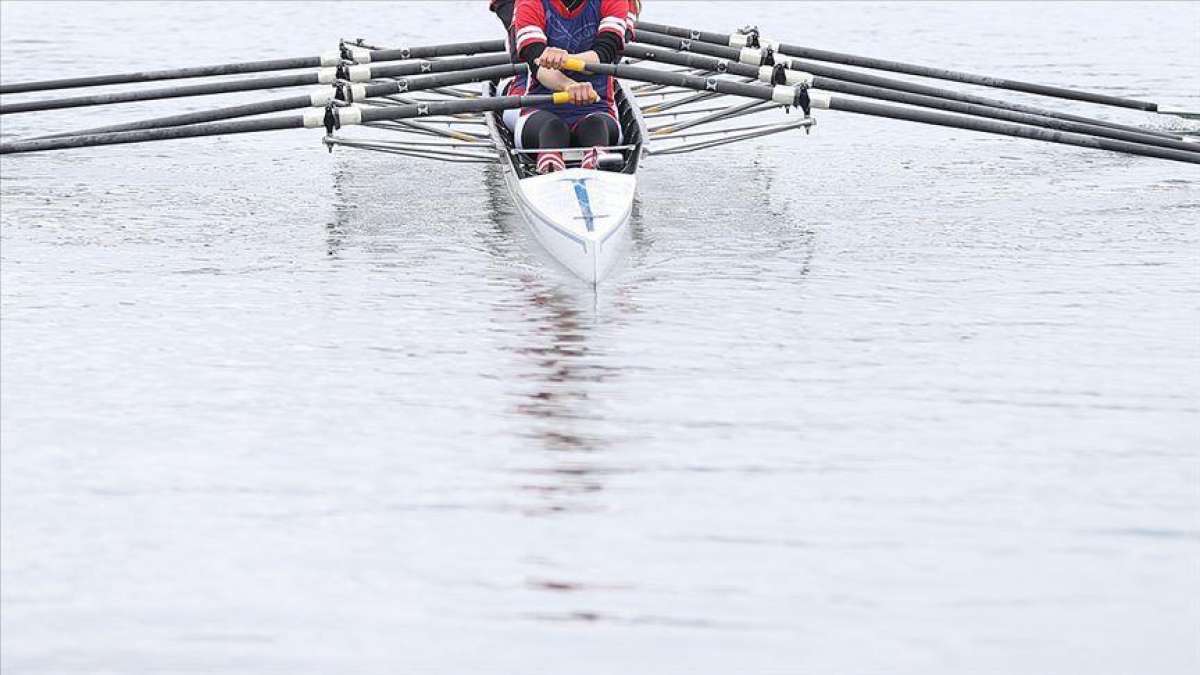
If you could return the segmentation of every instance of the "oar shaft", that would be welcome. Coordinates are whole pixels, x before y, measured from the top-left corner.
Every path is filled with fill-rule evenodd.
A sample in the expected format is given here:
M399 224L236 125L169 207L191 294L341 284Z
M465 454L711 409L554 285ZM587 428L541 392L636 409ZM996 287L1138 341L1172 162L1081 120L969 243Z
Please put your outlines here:
M895 72L931 78L1017 91L1051 97L1147 111L1156 111L1157 103L1022 81L981 75L921 65L805 47L791 44L767 42L766 46L781 54L857 67ZM663 24L648 22L638 22L638 31L646 30L678 37L731 46L737 45L740 41L736 35L700 31Z
M372 122L477 112L496 111L552 104L561 105L567 103L567 94L561 93L546 95L484 97L466 100L440 101L392 107L377 107L357 108L361 117L357 123L366 124Z
M441 73L501 65L511 63L512 59L507 53L496 53L476 56L428 61L409 61L387 65L364 65L354 66L349 69L350 81L361 82L379 78L391 78L422 74Z
M200 124L216 121L306 108L317 103L313 95L300 95L216 109L150 119L121 124L53 134L36 138L32 140L113 133L119 132Z
M1016 137L1020 137L1088 148L1114 151L1196 164L1200 164L1200 153L1060 131L1044 129L1005 122L895 106L813 92L811 96L811 106L880 117L884 117ZM740 83L713 77L705 78L653 69L611 64L586 64L569 60L565 68L585 70L593 73L659 84L663 84L786 103L788 99L799 94L795 87Z
M332 112L338 125L353 125L410 118L502 110L550 104L562 105L568 103L569 95L563 92L550 95L486 97L476 99L452 100L384 107L370 107L352 106L327 110L311 110L301 114L248 120L239 120L192 125L46 139L0 143L0 154L10 154L210 136L226 135L276 130L324 127L327 113Z
M44 137L49 138L107 133L205 123L215 121L324 105L332 99L335 92L331 89L326 91L210 110L150 119L121 124L56 134ZM473 82L478 82L509 77L526 71L527 65L509 63L489 67L404 78L377 84L358 85L358 90L352 89L354 100L393 95L404 92L413 92Z
M1193 152L1200 152L1200 144L1163 138L1154 135L1124 131L1097 125L1080 123L917 94L880 87L864 85L792 70L784 70L781 74L787 78L786 84L794 84L797 78L805 79L813 87L828 91L884 100L959 113L1139 143L1143 143ZM705 56L667 50L656 50L632 44L626 46L624 54L630 57L754 78L770 83L775 71L771 69Z
M403 77L387 82L365 85L364 91L365 97L378 97L477 82L502 79L527 72L527 66L523 63L518 64L507 62L490 66L423 75L411 78Z
M21 93L62 89L227 75L232 75L337 65L341 62L341 56L337 51L318 56L286 58L224 64L57 79L5 84L0 84L0 94ZM503 39L404 48L371 50L351 47L355 62L368 63L506 51Z
M978 117L983 117L1026 125L1161 147L1196 153L1200 153L1200 143L1172 139L1146 133L1126 131L1105 126L1071 121L1006 110L980 105L947 100L921 95L844 82L815 76L813 86L829 91L889 101Z
M986 119L968 118L945 113L904 108L867 101L837 97L830 97L829 109L955 128L1030 139L1093 149L1105 150L1196 164L1200 164L1200 153L1153 146L1143 144L1008 123Z
M207 136L226 135L264 131L305 128L305 114L282 117L232 121L206 124L100 134L82 135L57 138L0 143L0 154L9 154L154 141Z
M143 71L115 74L16 83L0 85L0 94L20 93L108 85L136 83L165 80L242 74L271 71L317 67L323 65L321 57L300 57L162 70Z
M156 89L121 92L57 99L48 99L7 104L0 104L0 115L141 101L270 89L317 84L320 78L316 71L298 74L200 84Z
M791 68L848 82L852 82L980 105L1089 124L1099 125L1131 132L1147 134L1175 140L1183 140L1179 135L1049 110L931 86L828 65L813 61L792 59L786 56L775 56L772 61L786 64ZM637 41L645 44L745 63L761 64L765 55L761 50L749 50L670 36L647 30L638 30Z
M303 73L199 84L56 99L49 99L0 105L0 115L48 110L184 97L299 86L333 82L337 76L336 68L327 68L322 70ZM351 66L345 71L351 81L366 82L373 79L395 77L425 73L436 73L505 64L512 61L506 52L486 55L429 61L416 60L387 65L363 65Z
M506 51L505 40L495 40L455 43L422 47L387 49L376 50L368 52L370 63L388 61L475 54Z
M764 100L772 100L776 90L793 89L790 87L777 88L758 83L747 83L713 77L699 77L682 73L625 65L598 63L586 63L579 59L566 60L562 70L577 71L628 79L655 84L674 86L705 92L711 92ZM787 105L795 105L790 98Z

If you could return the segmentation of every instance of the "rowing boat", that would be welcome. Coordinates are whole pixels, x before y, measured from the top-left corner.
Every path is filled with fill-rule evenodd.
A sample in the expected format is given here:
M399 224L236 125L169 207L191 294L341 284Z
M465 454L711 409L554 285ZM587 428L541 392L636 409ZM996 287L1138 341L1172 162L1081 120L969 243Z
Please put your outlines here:
M630 238L630 222L637 185L636 174L641 159L646 132L644 120L627 87L620 84L615 96L623 137L621 145L599 148L611 158L611 165L599 170L579 168L578 160L583 149L562 149L569 168L562 171L542 175L536 174L534 153L517 149L513 135L498 113L488 114L486 119L491 138L500 156L500 163L511 198L534 236L552 257L585 282L598 284L617 263ZM497 83L490 82L485 85L485 96L497 96Z
M632 237L630 221L643 160L750 141L815 125L811 110L828 110L1196 164L1200 164L1200 145L1175 132L1101 120L858 71L881 70L1169 115L1190 115L1152 102L808 48L763 38L755 28L727 34L640 22L637 42L626 45L619 63L590 63L568 57L561 69L615 78L621 144L605 148L597 170L578 166L583 149L556 148L568 163L566 170L538 176L533 152L517 149L500 115L507 110L569 103L570 95L500 96L500 82L527 73L526 65L513 62L499 40L389 49L342 40L337 51L317 56L18 83L0 84L0 95L237 73L269 72L320 66L318 71L0 104L0 115L317 84L332 85L310 93L0 143L0 154L32 152L295 129L325 129L325 146L375 151L408 158L499 165L512 201L541 247L575 276L594 286L613 271ZM824 64L854 65L856 71Z
M430 112L411 119L367 123L326 136L328 145L436 160L498 164L511 200L533 237L554 261L587 284L598 285L619 265L632 240L631 221L638 185L637 175L645 158L701 150L811 126L814 120L802 114L738 127L736 121L783 107L779 102L761 100L732 105L721 92L699 92L686 87L618 81L614 98L622 131L621 144L599 148L606 157L597 170L578 167L584 148L540 149L561 150L569 168L544 175L536 173L536 152L516 148L512 133L504 123L501 110L475 114L435 115L432 106L456 100L499 100L504 79L491 77L475 87L437 86L416 90L418 79L401 80L400 94L356 100L356 104L371 108L408 105L429 106ZM678 70L669 65L662 73Z

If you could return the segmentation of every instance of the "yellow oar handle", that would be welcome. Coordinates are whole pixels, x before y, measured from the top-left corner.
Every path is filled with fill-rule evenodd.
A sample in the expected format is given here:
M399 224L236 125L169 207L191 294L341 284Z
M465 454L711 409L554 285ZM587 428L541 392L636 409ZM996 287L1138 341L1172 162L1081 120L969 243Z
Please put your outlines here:
M584 72L587 64L584 60L572 57L564 60L559 70L565 71ZM570 99L566 92L553 93L554 103L559 104L568 103ZM598 100L598 96L593 96L592 101Z
M563 61L560 69L568 71L583 72L586 68L587 63L583 60L578 58L568 58Z
M561 105L571 103L571 97L569 93L564 91L565 92L556 92L552 94L552 100L554 104ZM590 102L595 102L599 98L594 92Z

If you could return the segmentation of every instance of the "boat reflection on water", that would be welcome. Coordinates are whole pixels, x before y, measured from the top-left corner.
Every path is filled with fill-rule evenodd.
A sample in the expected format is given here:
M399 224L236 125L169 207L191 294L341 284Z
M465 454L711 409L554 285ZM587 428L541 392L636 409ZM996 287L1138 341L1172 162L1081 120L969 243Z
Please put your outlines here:
M481 367L488 381L477 381L488 400L473 391L470 398L502 420L490 448L473 447L479 482L451 480L446 489L456 496L454 503L516 518L514 539L527 542L507 553L510 573L499 583L514 593L505 616L542 622L660 622L684 618L631 615L619 599L640 589L643 581L620 570L596 568L603 544L589 540L585 523L596 515L631 509L655 496L637 491L645 468L657 463L644 427L615 420L613 411L631 412L630 398L639 390L628 369L639 366L629 356L646 346L647 325L682 331L714 316L706 303L718 290L736 306L719 311L724 318L794 310L797 305L762 307L764 278L804 284L814 244L811 215L777 194L770 162L750 161L730 169L722 177L744 187L736 193L703 198L704 218L695 218L696 196L646 185L643 205L635 201L626 260L596 289L578 280L542 251L511 203L499 167L484 166L458 201L432 212L424 186L378 171L359 170L357 163L339 164L333 176L335 200L323 243L338 268L356 275L362 269L380 270L375 293L388 301L378 309L397 325L388 339L410 339L407 313L417 307L429 311L433 325L417 333L414 354L434 353L454 340L464 383ZM654 167L664 185L683 184L695 168L684 163L662 162ZM387 207L372 207L367 195L391 194ZM696 314L680 314L680 294L687 294ZM430 462L457 470L452 460L439 452ZM713 359L712 350L691 344L692 352ZM412 366L424 377L438 376L420 363ZM757 340L765 337L751 328L743 339ZM750 212L767 213L771 218L746 220ZM447 313L444 306L458 302L465 308ZM649 367L671 367L671 361L656 360ZM454 317L473 323L455 326Z
M397 229L397 212L381 208L370 198L380 190L387 190L398 204L410 204L415 195L412 186L386 173L371 170L371 166L364 167L361 158L344 155L336 156L332 172L333 201L332 206L333 217L326 225L326 249L329 257L337 258L345 251L348 241L353 240L356 245L375 254L395 252L390 234Z
M346 224L352 221L356 204L347 194L347 183L353 180L347 167L347 163L338 161L333 170L332 183L334 188L332 209L333 217L326 225L326 248L328 256L337 257L345 244L346 232Z
M517 357L513 394L504 403L524 421L519 435L529 440L535 452L516 471L525 511L532 515L601 508L598 502L588 498L605 490L604 476L621 471L599 454L614 441L597 431L604 426L594 404L619 374L619 370L603 364L607 360L594 333L599 325L613 322L632 309L616 285L587 286L559 267L539 250L505 195L505 186L498 167L485 169L491 226L480 230L485 246L504 270L515 295L496 305L496 311L505 314L504 323L519 322L502 348L506 357ZM636 205L631 224L633 250L645 244ZM599 293L614 295L600 304ZM525 503L530 494L534 503Z

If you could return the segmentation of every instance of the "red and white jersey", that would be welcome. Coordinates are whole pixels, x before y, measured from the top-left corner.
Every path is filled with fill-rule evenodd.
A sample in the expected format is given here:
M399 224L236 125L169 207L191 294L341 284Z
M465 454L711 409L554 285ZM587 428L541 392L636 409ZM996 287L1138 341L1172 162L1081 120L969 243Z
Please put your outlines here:
M633 40L635 36L636 23L642 8L642 4L641 0L628 0L628 5L626 17L626 36L627 40Z
M571 53L587 51L599 33L610 32L623 44L626 30L631 14L631 6L637 0L584 0L572 11L560 0L517 0L513 21L515 49L518 53L527 46L539 42L548 46L561 48Z
M560 0L517 0L512 29L514 51L518 54L527 47L538 44L559 48L573 54L591 50L597 37L604 33L611 33L623 46L629 19L630 0L583 0L572 10ZM617 116L614 97L616 84L610 76L566 73L573 80L591 82L600 99L593 104L578 106L556 106L550 109L569 123L596 112L605 112ZM528 91L518 91L525 82L515 83L509 93L550 94L536 79L528 80Z

